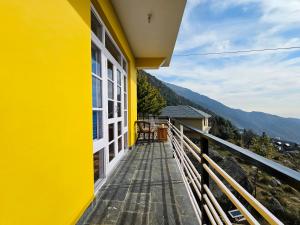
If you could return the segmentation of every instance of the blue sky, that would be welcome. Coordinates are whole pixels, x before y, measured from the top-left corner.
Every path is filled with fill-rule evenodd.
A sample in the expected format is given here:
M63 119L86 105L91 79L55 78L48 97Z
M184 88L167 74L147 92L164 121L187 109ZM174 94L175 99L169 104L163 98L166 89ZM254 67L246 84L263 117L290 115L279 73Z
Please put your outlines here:
M162 80L188 88L217 100L233 108L238 108L248 111L261 111L282 116L300 118L300 50L256 53L247 53L232 55L191 56L185 57L178 55L193 53L200 53L241 50L300 46L300 0L188 0L170 67L148 72L155 75Z

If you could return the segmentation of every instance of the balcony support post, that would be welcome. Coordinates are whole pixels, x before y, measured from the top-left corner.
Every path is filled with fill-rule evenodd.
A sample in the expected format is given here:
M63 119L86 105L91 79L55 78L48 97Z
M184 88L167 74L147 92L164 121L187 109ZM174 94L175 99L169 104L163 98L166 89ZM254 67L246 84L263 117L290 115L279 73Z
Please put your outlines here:
M201 156L201 166L202 164L201 173L201 195L202 199L201 202L202 220L202 224L210 224L207 214L205 212L204 206L205 202L203 196L205 193L204 185L208 185L206 186L209 187L209 175L203 166L204 162L207 166L208 165L206 161L202 155L203 154L209 155L209 148L208 139L207 139L203 137L200 138Z

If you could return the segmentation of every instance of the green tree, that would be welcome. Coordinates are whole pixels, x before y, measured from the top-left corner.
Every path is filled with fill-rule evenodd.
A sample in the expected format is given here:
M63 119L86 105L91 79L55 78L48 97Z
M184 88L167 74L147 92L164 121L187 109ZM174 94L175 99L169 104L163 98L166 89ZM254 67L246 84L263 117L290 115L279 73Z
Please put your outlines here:
M251 143L250 148L251 149L258 154L271 159L274 154L275 150L270 138L265 134L261 135L263 136L257 136L253 138L252 139Z
M148 78L140 73L141 72L138 72L137 81L137 86L138 106L138 113L147 114L151 114L155 115L159 114L162 108L166 106L166 102L162 96L161 95L159 90L151 85L148 81Z

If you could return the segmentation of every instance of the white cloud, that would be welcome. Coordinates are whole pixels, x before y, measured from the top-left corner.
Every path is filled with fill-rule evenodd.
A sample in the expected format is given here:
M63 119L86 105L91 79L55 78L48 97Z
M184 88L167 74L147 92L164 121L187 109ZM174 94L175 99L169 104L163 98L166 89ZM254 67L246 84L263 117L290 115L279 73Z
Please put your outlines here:
M300 118L300 57L288 58L290 52L268 52L257 54L230 55L201 57L174 57L170 68L161 68L156 74L161 78L170 81L170 76L175 78L170 82L185 87L220 101L229 106L250 111L262 111L280 115ZM294 0L213 0L209 1L193 0L188 3L179 37L174 54L184 54L188 52L214 52L247 49L274 48L279 47L300 46L300 39L296 36L291 37L282 34L283 32L297 29L300 30L300 0ZM261 13L260 17L253 19L227 20L203 24L190 18L197 13L194 8L203 6L209 2L215 13L220 13L233 6L240 6L242 11L247 11L250 3L257 3L257 10Z

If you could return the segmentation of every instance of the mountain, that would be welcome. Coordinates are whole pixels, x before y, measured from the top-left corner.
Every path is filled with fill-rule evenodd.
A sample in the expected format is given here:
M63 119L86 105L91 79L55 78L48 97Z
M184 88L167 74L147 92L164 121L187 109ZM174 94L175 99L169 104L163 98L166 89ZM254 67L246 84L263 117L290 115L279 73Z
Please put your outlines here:
M138 70L138 76L146 76L149 83L160 91L160 93L165 100L168 106L177 105L188 105L203 111L211 115L210 123L211 127L210 132L211 133L216 136L226 140L235 140L240 139L237 128L233 125L230 121L223 118L206 108L205 108L198 104L182 96L177 94L163 82L152 75L142 70Z
M223 104L204 95L194 92L189 89L174 85L169 83L165 83L166 85L179 95L201 106L201 107L213 112L216 114L229 120L236 126L241 129L250 129L259 134L263 132L267 134L272 137L279 137L284 140L294 141L295 142L300 143L300 119L292 118L286 118L266 113L260 112L248 112L238 109L231 108Z

